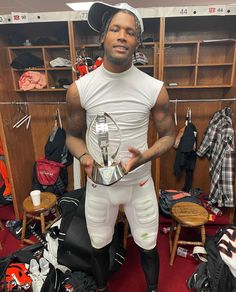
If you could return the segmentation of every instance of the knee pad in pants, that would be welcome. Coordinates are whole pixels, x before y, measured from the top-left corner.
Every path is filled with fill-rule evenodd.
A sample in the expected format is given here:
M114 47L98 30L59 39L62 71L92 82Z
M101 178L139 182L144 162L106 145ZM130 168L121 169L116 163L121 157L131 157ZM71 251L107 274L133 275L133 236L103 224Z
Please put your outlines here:
M159 256L156 247L150 250L147 250L140 248L140 252L141 264L145 275L147 286L147 291L154 291L156 290L158 286L159 268Z

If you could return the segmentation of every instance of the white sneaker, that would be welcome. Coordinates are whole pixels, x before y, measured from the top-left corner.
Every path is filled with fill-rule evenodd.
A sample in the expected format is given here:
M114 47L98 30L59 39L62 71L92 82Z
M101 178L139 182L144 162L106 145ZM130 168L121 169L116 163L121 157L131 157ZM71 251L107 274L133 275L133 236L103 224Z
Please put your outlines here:
M32 291L35 292L40 292L44 282L41 274L40 273L38 274L30 274L30 276L32 280Z
M38 274L40 273L39 269L39 265L36 259L31 259L30 262L29 268L29 272L32 274Z
M42 277L43 276L46 276L48 273L50 269L49 266L49 262L43 257L39 259L39 263Z

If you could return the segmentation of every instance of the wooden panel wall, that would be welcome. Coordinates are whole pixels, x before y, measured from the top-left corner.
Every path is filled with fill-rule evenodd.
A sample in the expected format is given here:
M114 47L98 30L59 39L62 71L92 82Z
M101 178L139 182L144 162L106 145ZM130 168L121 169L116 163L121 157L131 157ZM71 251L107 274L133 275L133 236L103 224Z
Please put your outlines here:
M178 134L179 129L184 126L186 111L189 106L192 110L192 120L198 131L198 146L200 145L205 131L211 118L215 112L229 105L234 112L233 116L234 130L236 125L236 102L201 102L201 99L216 99L236 97L236 92L235 85L236 77L234 73L234 86L231 88L227 88L183 89L168 89L170 99L199 99L199 102L177 103L177 110L178 124L176 127L176 131ZM165 37L165 42L172 41L200 40L228 38L235 38L235 29L232 28L235 26L235 16L224 18L216 17L214 22L212 18L206 17L197 18L189 17L183 19L175 18L166 18L165 21L162 32ZM160 188L165 189L182 189L185 179L185 175L184 171L178 179L174 174L173 171L176 154L176 150L172 149L168 153L161 157L160 162ZM209 161L206 158L200 159L198 157L195 169L192 188L201 188L204 192L208 193L210 188ZM173 115L176 107L171 102L171 109ZM198 21L198 25L196 25L196 20ZM216 64L218 61L216 57ZM234 69L236 70L235 64Z
M215 112L226 106L230 106L235 114L236 112L236 102L231 102L231 104L223 102L201 102L197 103L181 103L177 104L177 110L178 124L176 128L178 133L179 129L184 126L185 117L188 106L192 109L192 121L196 127L198 131L198 146L199 146L204 134L205 129L206 129L211 118ZM184 183L185 175L184 171L178 179L173 173L174 163L176 156L176 150L172 149L168 153L161 157L160 182L160 187L164 189L182 189ZM208 193L210 188L209 161L205 158L202 159L198 158L197 161L195 171L194 170L193 188L201 188L204 192ZM236 117L234 113L233 118L234 125L236 123ZM171 103L172 113L174 113L174 104Z
M13 201L16 218L19 218L22 208L22 202L25 197L28 196L31 185L31 170L30 166L34 158L34 148L33 148L31 132L24 127L17 129L12 129L14 124L23 114L19 111L19 107L13 104L5 105L0 103L0 109L2 117L1 124L1 131L2 139L4 142L5 147L4 151L6 156L6 161L10 178L10 181L12 185L12 191ZM0 98L1 102L7 102L17 100L23 100L23 97L14 92L12 78L7 60L7 51L2 40L0 54L1 63L0 90Z
M10 70L6 45L3 34L1 39L0 56L1 63L0 86L0 110L2 117L0 120L0 133L5 146L4 150L6 157L8 170L12 184L13 200L15 215L18 220L22 214L22 201L28 196L32 186L32 171L35 160L44 156L44 146L53 127L56 110L58 106L58 101L65 101L65 96L66 92L59 92L55 93L47 92L40 93L32 92L18 93L14 91L12 77ZM17 129L12 126L26 114L31 114L32 118L28 129L26 129L26 123ZM73 180L72 167L68 167L69 181L68 190L73 189ZM65 105L60 103L59 107L62 116L63 126L65 126ZM55 104L49 105L30 105L31 101L36 102L40 102L44 101L55 102ZM13 101L21 101L26 103L26 105L16 105ZM4 102L9 103L13 104L4 104ZM30 101L28 106L27 101Z

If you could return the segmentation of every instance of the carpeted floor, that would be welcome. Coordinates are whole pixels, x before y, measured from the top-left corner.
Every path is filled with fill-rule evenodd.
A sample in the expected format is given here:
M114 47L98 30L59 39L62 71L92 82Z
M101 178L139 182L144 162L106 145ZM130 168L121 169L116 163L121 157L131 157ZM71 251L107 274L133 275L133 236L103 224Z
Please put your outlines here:
M186 281L196 268L198 264L195 260L187 259L177 256L172 267L169 264L169 255L168 236L164 234L159 233L157 244L158 252L159 250L160 261L159 292L185 292L189 291L186 285ZM127 292L131 291L136 292L145 292L145 283L144 276L140 267L139 260L139 255L138 250L135 244L131 238L128 244L128 251L126 260L123 266L120 271L116 275L115 273L109 283L110 291L113 292ZM207 226L207 235L214 235L219 226Z
M160 265L159 292L183 292L188 291L186 284L186 281L195 269L198 263L193 260L183 258L177 255L173 267L169 266L169 257L168 236L164 234L159 233L157 245L160 257ZM109 282L110 292L145 292L145 280L139 262L139 255L138 250L131 236L128 240L127 255L125 262L120 271L113 275ZM15 238L7 229L0 231L0 241L3 248L0 252L0 259L4 256L9 255L14 251L21 248L20 241ZM4 224L7 219L14 219L13 207L9 206L7 207L1 207L0 212L0 218ZM219 227L219 225L207 225L207 235L213 235ZM161 220L160 230L163 226L162 224L168 225L168 220Z

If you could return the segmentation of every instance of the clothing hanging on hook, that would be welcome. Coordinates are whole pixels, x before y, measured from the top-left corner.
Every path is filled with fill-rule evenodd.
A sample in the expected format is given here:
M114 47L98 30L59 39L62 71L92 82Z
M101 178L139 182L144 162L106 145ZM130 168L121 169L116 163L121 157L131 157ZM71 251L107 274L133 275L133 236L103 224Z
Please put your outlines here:
M192 115L191 109L189 106L187 109L185 123L186 126L190 123L192 119L191 115Z
M25 115L18 121L13 125L13 128L18 128L23 124L27 122L26 127L26 129L28 129L30 124L31 119L31 115L29 114L28 113L28 107L26 103L25 104Z
M173 145L174 149L177 149L179 145L181 139L184 133L186 127L191 121L191 110L189 106L187 109L185 121L185 125L184 126L179 129L181 130L179 130L175 140L174 147Z
M225 110L226 115L231 118L232 118L233 114L233 110L229 107L226 107Z
M178 125L177 116L177 104L178 100L176 98L175 102L174 113L174 120L176 127Z
M226 206L227 207L235 207L235 196L234 192L235 184L235 143L233 123L231 116L232 112L230 108L226 106L226 108L216 111L209 122L197 152L199 158L207 157L210 162L210 170L211 184L209 196L210 202L213 204L218 204L218 207Z
M197 130L195 126L192 122L192 111L190 107L187 107L184 126L180 129L176 137L174 147L177 151L176 152L176 158L174 164L174 173L178 178L184 170L185 174L185 180L184 185L182 189L183 191L190 192L191 187L192 189L193 173L195 168L196 160L196 148Z
M59 104L58 107L56 111L55 122L56 125L54 125L60 128L62 128L62 122L60 113Z

